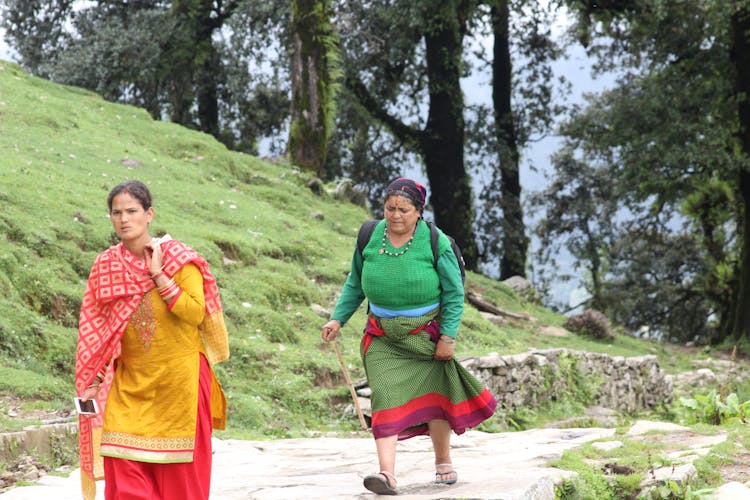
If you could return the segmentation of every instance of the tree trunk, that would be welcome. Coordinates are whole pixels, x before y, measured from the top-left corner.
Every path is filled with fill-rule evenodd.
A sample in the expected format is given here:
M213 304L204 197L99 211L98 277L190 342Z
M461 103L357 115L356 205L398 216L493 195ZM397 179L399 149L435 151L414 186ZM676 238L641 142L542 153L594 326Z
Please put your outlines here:
M170 52L172 58L170 62L171 99L172 107L170 119L177 123L209 133L216 137L219 136L218 99L217 82L219 77L217 65L218 59L212 38L214 30L219 29L227 13L216 13L219 17L214 17L213 0L182 0L173 4L174 13L179 20L177 31ZM197 116L194 114L197 107Z
M732 56L736 73L736 95L738 99L739 139L744 158L750 158L750 8L744 2L732 16L733 44ZM744 167L739 173L739 198L742 203L742 211L741 222L738 226L742 243L737 295L733 309L735 313L732 331L734 337L738 340L743 337L750 338L750 172Z
M326 158L328 133L327 122L327 105L329 100L330 82L325 38L333 36L327 28L329 26L326 2L319 0L294 0L292 10L292 29L291 84L292 90L291 121L288 144L288 155L291 163L314 172L319 176L323 176L323 164Z
M501 184L500 205L502 209L502 255L500 265L500 279L504 280L513 276L525 276L528 245L529 241L525 233L521 200L521 189L519 175L519 155L513 114L511 106L512 84L512 66L510 53L509 28L509 0L496 0L492 7L492 20L494 40L493 55L493 99L497 136L499 165Z
M426 25L430 27L425 33L427 70L430 103L426 128L420 145L424 155L426 169L431 191L430 195L436 223L442 230L453 237L461 247L467 269L477 269L477 251L473 227L473 202L470 183L464 164L464 143L463 96L460 84L463 29L460 22L459 1L442 2L426 14Z
M212 43L208 43L206 49L206 53L197 74L196 83L197 87L196 89L198 108L198 118L200 130L219 138L220 130L219 123L218 102L217 75L219 71L218 56Z

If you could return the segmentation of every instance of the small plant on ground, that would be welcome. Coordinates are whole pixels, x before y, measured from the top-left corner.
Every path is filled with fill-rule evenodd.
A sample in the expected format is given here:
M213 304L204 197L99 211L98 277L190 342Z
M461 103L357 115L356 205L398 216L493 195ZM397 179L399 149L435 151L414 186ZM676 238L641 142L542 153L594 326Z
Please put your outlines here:
M682 483L668 479L664 484L647 490L643 492L638 496L638 500L706 500L713 498L714 490L713 488L694 489L689 481Z

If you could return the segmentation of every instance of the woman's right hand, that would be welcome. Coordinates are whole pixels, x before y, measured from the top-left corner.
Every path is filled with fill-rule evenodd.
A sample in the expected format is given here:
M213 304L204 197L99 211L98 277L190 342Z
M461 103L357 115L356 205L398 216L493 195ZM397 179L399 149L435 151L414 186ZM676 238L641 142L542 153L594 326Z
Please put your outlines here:
M334 319L327 322L322 328L322 339L327 342L330 342L335 340L338 332L341 327L341 323L337 320Z
M87 388L82 392L81 396L81 400L85 402L90 399L95 399L99 389L99 384L93 384Z

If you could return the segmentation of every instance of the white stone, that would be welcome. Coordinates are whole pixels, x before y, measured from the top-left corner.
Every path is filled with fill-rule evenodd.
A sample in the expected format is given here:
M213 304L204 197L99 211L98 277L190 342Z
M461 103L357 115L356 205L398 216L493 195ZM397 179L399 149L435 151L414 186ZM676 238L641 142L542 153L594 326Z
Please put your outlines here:
M631 436L642 435L654 431L666 432L689 431L691 428L667 422L659 422L639 420L630 428L627 434Z
M624 444L620 441L605 441L601 442L596 442L592 444L592 447L605 452L621 447Z
M743 484L735 481L724 484L715 490L713 499L718 500L746 500L750 499L750 488Z
M675 481L679 484L685 484L698 473L692 463L686 463L688 464L673 465L662 467L655 470L652 473L647 475L641 483L641 487L655 486L669 480Z

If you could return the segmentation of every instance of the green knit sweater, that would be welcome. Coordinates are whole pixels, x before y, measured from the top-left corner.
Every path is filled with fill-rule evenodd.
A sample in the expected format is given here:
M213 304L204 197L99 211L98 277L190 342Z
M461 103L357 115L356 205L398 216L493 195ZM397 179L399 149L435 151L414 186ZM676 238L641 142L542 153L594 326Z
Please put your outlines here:
M351 269L332 317L345 324L366 297L369 302L380 307L396 311L414 309L440 303L441 333L455 337L463 313L464 291L458 263L447 238L441 233L439 240L437 270L434 265L430 241L430 232L426 222L419 220L412 244L407 252L397 257L381 252L386 221L381 221L375 228L372 235L361 256L355 247ZM397 253L407 247L394 248L386 238L386 251Z

